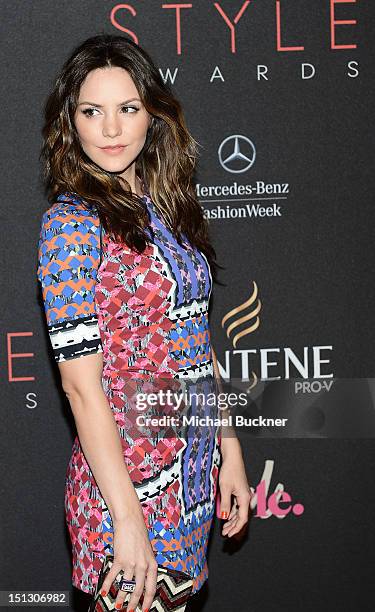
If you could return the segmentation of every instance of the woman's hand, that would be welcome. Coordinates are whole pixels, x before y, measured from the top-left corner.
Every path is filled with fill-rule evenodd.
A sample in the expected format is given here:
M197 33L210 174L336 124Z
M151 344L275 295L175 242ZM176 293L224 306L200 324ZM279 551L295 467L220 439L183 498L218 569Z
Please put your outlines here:
M223 459L219 473L220 505L220 518L227 519L222 530L222 535L230 537L239 532L248 521L249 515L249 510L252 493L247 478L243 460L241 447L238 440L235 436L234 438L225 438L221 439L222 455ZM231 496L233 495L235 500L231 506Z
M123 519L114 522L114 562L103 583L102 591L108 592L120 570L124 570L123 579L135 579L136 585L127 604L127 612L134 611L145 588L142 612L150 608L155 596L157 581L157 562L150 541L140 505L136 508ZM116 609L122 610L127 592L119 590L116 599Z

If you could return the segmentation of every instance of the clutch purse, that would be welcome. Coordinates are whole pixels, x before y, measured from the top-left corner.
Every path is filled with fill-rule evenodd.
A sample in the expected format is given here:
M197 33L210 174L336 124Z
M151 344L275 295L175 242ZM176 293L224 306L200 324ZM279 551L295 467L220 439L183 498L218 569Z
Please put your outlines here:
M153 602L150 608L150 612L159 612L163 610L167 611L184 612L193 587L193 577L183 571L168 568L158 565L156 590ZM112 565L114 559L113 555L106 555L100 572L96 589L90 604L88 612L103 612L116 611L115 604L118 591L118 579L123 576L123 570L121 570L112 584L107 594L103 597L100 592L106 575ZM142 592L137 606L134 612L142 612L142 606L144 595ZM132 594L127 592L123 605L123 609L127 610L127 604Z

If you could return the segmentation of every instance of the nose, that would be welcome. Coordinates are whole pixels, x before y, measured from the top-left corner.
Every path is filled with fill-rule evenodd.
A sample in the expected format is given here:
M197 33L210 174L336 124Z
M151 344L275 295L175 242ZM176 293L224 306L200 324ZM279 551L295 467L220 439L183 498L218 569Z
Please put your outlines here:
M104 117L103 126L103 135L110 137L118 137L121 133L121 126L120 119L116 113L109 113Z

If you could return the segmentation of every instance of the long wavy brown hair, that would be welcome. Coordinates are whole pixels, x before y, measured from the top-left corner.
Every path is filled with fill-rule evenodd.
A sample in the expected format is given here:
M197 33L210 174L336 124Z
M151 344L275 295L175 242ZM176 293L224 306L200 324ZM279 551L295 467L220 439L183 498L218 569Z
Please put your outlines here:
M78 103L80 88L88 73L97 68L120 67L126 70L132 78L144 106L152 118L143 149L135 160L135 172L142 181L144 191L149 193L155 205L162 214L170 230L181 245L183 232L191 244L203 252L210 263L213 280L221 284L217 278L217 269L223 267L216 262L216 253L210 240L208 222L194 190L193 177L197 161L199 144L190 134L185 122L181 105L162 79L149 54L133 41L120 35L101 34L87 39L74 50L63 66L46 101L44 109L43 142L40 158L43 165L43 178L49 203L53 203L57 196L67 191L77 194L82 200L84 206L95 206L104 230L139 253L144 251L149 238L145 230L149 223L148 213L138 195L132 193L129 183L115 173L108 172L101 168L86 155L81 146L74 123L74 117Z

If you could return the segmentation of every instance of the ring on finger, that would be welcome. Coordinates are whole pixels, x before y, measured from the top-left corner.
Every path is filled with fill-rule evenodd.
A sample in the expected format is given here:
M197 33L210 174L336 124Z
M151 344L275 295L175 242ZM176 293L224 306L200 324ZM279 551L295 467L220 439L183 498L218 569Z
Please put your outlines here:
M121 578L122 579L118 581L118 586L121 591L128 592L133 592L135 589L136 585L136 581L134 580L127 579Z

